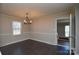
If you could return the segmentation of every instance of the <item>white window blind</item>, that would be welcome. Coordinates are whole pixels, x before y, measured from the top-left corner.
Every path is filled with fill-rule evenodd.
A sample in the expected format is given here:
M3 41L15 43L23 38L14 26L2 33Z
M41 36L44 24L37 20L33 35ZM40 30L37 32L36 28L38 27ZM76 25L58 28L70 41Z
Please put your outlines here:
M13 31L13 35L20 35L21 33L21 22L15 21L12 22Z

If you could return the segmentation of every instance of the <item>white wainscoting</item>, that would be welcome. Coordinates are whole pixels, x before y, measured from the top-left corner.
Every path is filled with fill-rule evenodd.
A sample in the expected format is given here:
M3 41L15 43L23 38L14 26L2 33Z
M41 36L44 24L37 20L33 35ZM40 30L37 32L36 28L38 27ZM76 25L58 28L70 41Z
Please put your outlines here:
M20 35L17 35L15 36L11 34L0 34L0 47L14 43L22 41L29 39L32 39L33 40L42 42L53 45L57 45L57 38L55 33L46 33L32 32L25 32Z
M29 35L30 37L29 32L25 32L20 35L13 35L9 33L7 34L0 34L0 47L8 45L14 43L22 41L29 39L31 38L29 37Z
M36 32L32 32L31 35L31 39L42 42L53 45L57 45L57 38L55 33L42 33Z

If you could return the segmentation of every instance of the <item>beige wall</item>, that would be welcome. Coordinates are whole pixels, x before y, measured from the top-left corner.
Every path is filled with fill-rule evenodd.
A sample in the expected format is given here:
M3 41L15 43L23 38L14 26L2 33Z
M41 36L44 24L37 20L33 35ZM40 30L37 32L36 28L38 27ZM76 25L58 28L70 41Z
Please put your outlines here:
M55 14L42 17L43 18L34 19L32 24L31 27L31 37L34 41L35 40L43 42L54 45L57 45L57 20L56 22L57 18L69 17L68 13L66 12L61 12L56 14Z
M22 41L29 38L29 33L28 35L29 32L28 25L24 25L23 21L24 20L17 17L15 17L1 13L0 14L0 46L4 46L8 44L15 43L15 42ZM17 21L21 22L22 26L22 30L21 33L22 31L21 35L18 35L14 36L12 30L12 23L13 21Z
M48 16L43 18L33 20L33 22L31 26L31 38L33 38L35 40L47 43L52 44L56 44L57 42L55 38L56 38L56 32L55 34L56 30L56 24L55 26L56 22L57 21L53 20L53 16L52 18Z

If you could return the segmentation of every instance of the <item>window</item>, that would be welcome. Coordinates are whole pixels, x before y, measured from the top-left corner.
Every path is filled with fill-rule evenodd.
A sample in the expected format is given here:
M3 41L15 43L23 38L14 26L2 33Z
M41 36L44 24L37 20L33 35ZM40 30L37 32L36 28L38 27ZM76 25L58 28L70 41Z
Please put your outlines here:
M69 30L69 25L66 25L65 28L65 36L68 37L69 37L69 32L70 28Z
M12 24L13 31L13 35L20 35L21 33L21 22L15 21L13 21Z

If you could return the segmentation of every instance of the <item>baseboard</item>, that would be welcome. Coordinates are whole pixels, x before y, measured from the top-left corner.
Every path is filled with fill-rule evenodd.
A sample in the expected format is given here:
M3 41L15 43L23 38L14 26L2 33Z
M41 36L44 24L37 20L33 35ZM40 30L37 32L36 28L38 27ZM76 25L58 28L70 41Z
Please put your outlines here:
M30 38L31 40L38 41L44 43L51 45L56 45L58 44L53 44L46 42L39 40Z
M75 55L79 55L79 53L76 53L75 51Z
M13 42L8 43L0 46L0 48L8 45L20 42L26 40L30 39L31 38L26 38L24 39Z
M31 38L25 38L27 39L23 39L18 41L8 43L4 45L1 45L0 48L5 46L9 45L20 42L30 39L36 41L44 43L50 45L58 45L56 44L49 44L48 42L44 42L40 40L36 40Z
M36 41L38 41L44 43L51 45L58 45L56 44L50 44L50 43L39 40L34 39L30 38L26 38L24 39L13 42L8 43L0 46L1 47L5 46L16 43L26 40L30 39Z

